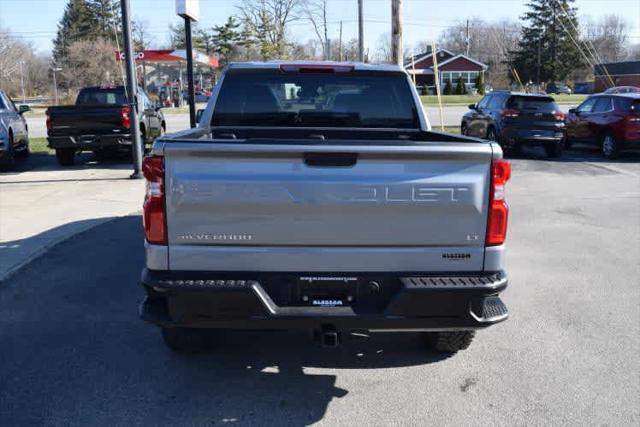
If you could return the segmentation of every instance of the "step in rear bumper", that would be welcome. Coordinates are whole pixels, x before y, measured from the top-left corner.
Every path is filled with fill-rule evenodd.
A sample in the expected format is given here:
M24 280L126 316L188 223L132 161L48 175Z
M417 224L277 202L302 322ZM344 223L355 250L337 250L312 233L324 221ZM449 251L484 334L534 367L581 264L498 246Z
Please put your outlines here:
M243 278L241 273L223 273L163 272L145 270L142 275L142 283L149 292L140 307L140 315L142 319L163 327L190 327L244 329L312 329L330 324L340 329L361 329L386 331L415 330L460 330L479 329L507 320L508 310L497 294L506 289L508 282L506 274L502 272L456 275L397 274L399 284L396 291L376 310L364 309L357 306L325 307L291 305L286 307L277 305L259 281L251 278Z

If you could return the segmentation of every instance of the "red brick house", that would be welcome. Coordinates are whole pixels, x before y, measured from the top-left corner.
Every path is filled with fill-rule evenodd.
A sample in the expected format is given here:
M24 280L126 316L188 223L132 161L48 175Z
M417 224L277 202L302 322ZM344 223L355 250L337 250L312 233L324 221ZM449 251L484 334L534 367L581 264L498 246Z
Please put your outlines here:
M594 78L595 76L594 89L595 93L604 91L611 86L611 79L615 86L633 86L640 87L640 61L628 61L624 62L597 64L594 67Z
M488 68L486 65L463 54L456 54L446 49L440 49L436 50L436 56L440 78L441 89L450 78L454 86L461 76L464 82L469 86L473 86L479 74L485 72ZM432 52L415 56L412 62L410 59L405 65L406 71L411 75L415 75L415 81L417 86L431 87L435 86L434 65L434 60Z

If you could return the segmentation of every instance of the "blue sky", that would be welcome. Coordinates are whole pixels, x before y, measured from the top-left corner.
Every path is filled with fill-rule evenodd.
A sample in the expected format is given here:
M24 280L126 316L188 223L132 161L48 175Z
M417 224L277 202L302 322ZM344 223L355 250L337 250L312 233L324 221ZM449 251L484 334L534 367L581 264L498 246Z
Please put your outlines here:
M444 28L467 18L478 17L487 20L516 19L524 12L526 1L518 0L404 0L405 43L409 48L419 41L435 39ZM7 28L15 35L32 42L39 51L49 51L56 31L58 21L62 15L67 0L0 0L0 26ZM180 19L175 16L175 0L130 0L133 17L146 22L156 45L166 45L168 25ZM605 14L615 14L625 17L632 27L630 35L632 43L640 43L640 0L576 0L575 4L579 10L579 15L597 18ZM390 0L364 0L365 30L365 47L374 51L379 36L390 30ZM329 36L338 39L339 20L343 20L343 38L347 40L357 36L357 0L329 0ZM242 0L200 0L201 26L207 27L224 22L229 15L236 13L236 6ZM295 22L291 27L291 34L302 41L313 37L308 24L303 22Z

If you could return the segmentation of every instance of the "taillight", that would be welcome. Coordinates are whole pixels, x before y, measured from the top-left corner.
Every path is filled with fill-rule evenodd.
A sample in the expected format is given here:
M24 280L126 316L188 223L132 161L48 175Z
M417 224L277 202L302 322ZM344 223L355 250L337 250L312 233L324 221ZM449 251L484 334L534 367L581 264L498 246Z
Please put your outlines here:
M142 165L143 174L146 180L146 192L143 207L143 222L146 239L149 243L167 245L167 233L165 209L164 178L164 158L160 156L149 156L144 158Z
M520 111L515 109L507 109L503 111L502 110L501 116L504 118L516 118L520 115Z
M560 111L554 111L553 114L556 120L560 121L564 121L566 117L566 115L564 112Z
M46 115L46 129L49 130L50 130L52 125L51 123L51 119L50 114L47 110Z
M123 107L121 110L121 126L125 128L129 129L131 125L130 108L131 107Z
M505 160L501 159L492 161L491 172L490 197L486 241L485 246L494 246L503 244L506 238L509 209L505 199L505 185L511 175L511 164Z
M625 119L628 123L636 125L640 124L640 114L635 113L631 113L626 116Z

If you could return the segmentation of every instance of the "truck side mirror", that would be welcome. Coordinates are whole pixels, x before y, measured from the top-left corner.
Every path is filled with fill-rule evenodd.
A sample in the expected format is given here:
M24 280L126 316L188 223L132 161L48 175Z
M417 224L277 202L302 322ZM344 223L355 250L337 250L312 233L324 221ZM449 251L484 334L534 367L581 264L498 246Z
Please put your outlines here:
M31 110L30 106L26 105L22 104L24 105L19 105L18 109L19 107L18 113L22 115L23 114Z
M477 104L470 104L469 103L468 108L471 110L477 110Z
M571 114L577 114L577 109L573 108L571 109L570 109L567 111Z
M199 123L203 115L205 110L203 109L198 109L196 112L196 122Z

